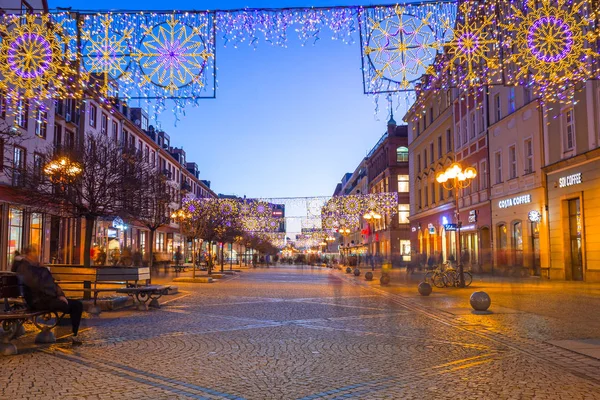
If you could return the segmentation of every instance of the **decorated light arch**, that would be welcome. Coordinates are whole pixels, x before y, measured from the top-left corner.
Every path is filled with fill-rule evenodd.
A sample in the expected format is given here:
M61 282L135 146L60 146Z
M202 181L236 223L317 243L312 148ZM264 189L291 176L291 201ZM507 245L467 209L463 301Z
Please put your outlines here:
M261 42L284 46L288 43L288 34L293 28L303 43L315 43L324 36L350 43L359 38L362 65L364 93L376 96L383 94L413 98L415 89L440 88L468 88L499 84L528 86L544 101L572 101L572 92L584 82L599 77L598 32L598 0L518 0L496 1L468 0L459 2L440 0L396 5L164 12L135 12L61 11L23 16L8 13L0 16L0 89L8 100L7 109L16 113L21 99L35 100L97 97L104 101L113 99L135 101L161 110L168 99L174 100L177 110L200 99L216 97L216 59L217 39L225 46L237 46L244 43L257 47ZM422 75L431 76L423 85Z

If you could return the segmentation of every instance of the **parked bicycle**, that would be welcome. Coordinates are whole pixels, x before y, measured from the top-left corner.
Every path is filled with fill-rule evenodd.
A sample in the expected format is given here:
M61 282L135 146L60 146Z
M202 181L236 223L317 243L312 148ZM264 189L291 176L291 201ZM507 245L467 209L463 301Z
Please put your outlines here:
M460 275L457 268L453 268L448 261L445 263L447 266L444 271L443 278L443 282L446 287L452 286L459 287L460 285ZM471 272L467 271L463 271L465 287L469 287L472 282L473 278Z

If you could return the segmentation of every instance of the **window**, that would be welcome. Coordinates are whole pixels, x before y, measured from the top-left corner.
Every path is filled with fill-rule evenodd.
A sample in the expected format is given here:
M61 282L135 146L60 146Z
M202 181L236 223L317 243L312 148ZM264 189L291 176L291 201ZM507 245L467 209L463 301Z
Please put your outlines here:
M476 112L472 112L471 115L471 128L470 137L471 139L475 138L477 131Z
M479 178L480 190L482 190L487 189L488 185L488 176L487 165L487 161L484 160L480 162L480 170L478 174Z
M427 150L425 149L423 153L423 158L424 168L428 167L427 166L428 159L427 154Z
M496 178L496 182L497 184L502 183L502 157L501 152L496 152L495 154L495 158Z
M106 135L108 131L108 118L106 114L102 113L101 118L101 133Z
M428 207L429 203L429 192L427 188L428 187L425 187L424 194L424 199L425 207Z
M457 132L457 138L456 142L457 144L457 148L461 146L462 141L461 140L461 129L460 124L459 122L456 126Z
M508 103L508 107L509 113L511 113L515 112L516 108L515 89L514 87L510 87L509 90Z
M518 266L522 266L523 262L523 244L522 225L522 221L515 221L512 226L512 247L514 254L514 259L513 264Z
M574 113L573 108L569 108L564 114L564 131L565 147L565 151L572 150L575 145L575 138L574 117Z
M435 185L433 182L430 184L431 198L431 203L432 205L435 204Z
M445 190L442 184L440 184L439 186L438 184L439 194L438 193L439 200L440 202L444 200L444 194Z
M420 134L420 120L417 120L415 124L416 130L416 136L419 136Z
M408 193L410 189L409 180L409 175L398 175L398 192L403 193Z
M148 130L148 117L147 117L144 115L142 115L141 118L141 128L144 130Z
M0 91L0 118L3 118L3 120L6 116L7 103L6 94L2 91Z
M28 116L29 106L28 101L21 99L19 99L17 103L17 112L15 117L17 125L24 129L27 129L28 125Z
M62 145L62 126L58 124L55 121L54 132L54 145L56 148L60 148Z
M422 207L422 190L420 189L418 189L418 208L421 209Z
M494 98L495 110L496 118L496 122L500 121L502 119L502 115L501 100L500 94L496 94Z
M442 136L439 136L438 139L438 157L441 158L442 156Z
M397 150L397 162L407 162L408 160L408 148L404 147L398 147Z
M498 263L502 265L506 265L508 261L506 256L507 256L508 239L507 228L506 224L499 224L497 227L498 235L497 233L498 247Z
M509 169L510 167L509 179L513 179L517 177L517 165L516 152L516 148L514 145L509 147Z
M435 161L434 145L432 141L430 144L430 153L431 163L432 165Z
M480 118L480 133L483 133L485 130L485 114L483 110L481 110L480 114L479 112Z
M475 193L479 191L479 180L477 179L473 179L471 185L472 193ZM475 164L471 166L476 169L474 170L477 170L477 164Z
M155 151L152 151L151 154L151 163L152 167L155 167L156 166L156 162Z
M421 154L417 155L417 173L420 173L421 171L421 155L419 155Z
M32 213L30 218L30 245L36 249L38 255L42 255L42 245L43 225L42 227L43 218L41 213Z
M147 164L149 161L149 147L150 146L146 145L144 151L144 159Z
M74 132L70 131L66 131L65 134L65 147L70 148L72 148L71 149L75 147L75 136Z
M400 204L398 205L399 223L402 224L408 224L409 222L409 214L410 208L409 204Z
M451 91L450 89L446 91L446 99L445 97L446 103L446 108L450 106L451 104Z
M112 121L112 136L114 141L117 142L118 140L118 124L116 121Z
M129 134L127 130L123 129L122 132L122 146L126 147L128 144L129 138Z
M432 106L429 110L430 119L430 123L431 125L434 121L434 110Z
M447 152L451 152L452 150L452 141L451 130L449 129L447 129L446 134L446 139L447 143L446 144L446 148Z
M468 118L464 117L462 119L462 129L461 127L463 134L463 144L467 144L468 140L468 134L467 119Z
M533 165L534 161L533 160L533 146L532 139L528 139L524 141L525 163L525 173L532 173L534 168Z
M525 87L523 90L524 94L524 98L525 104L527 104L531 102L532 98L532 93L530 88Z
M42 155L38 153L34 153L33 170L34 175L36 179L41 179L42 175L43 163L43 157Z
M25 157L26 157L25 149L18 146L14 146L13 159L13 186L19 186L23 184L23 176L26 163Z
M41 138L46 138L47 132L47 111L45 110L45 106L41 105L37 107L36 113L35 130L35 135Z
M89 117L89 125L95 128L96 126L97 112L97 108L94 104L90 104Z
M12 264L16 251L22 251L23 221L23 211L19 209L13 208L11 207L9 210L9 225L8 252L8 265Z

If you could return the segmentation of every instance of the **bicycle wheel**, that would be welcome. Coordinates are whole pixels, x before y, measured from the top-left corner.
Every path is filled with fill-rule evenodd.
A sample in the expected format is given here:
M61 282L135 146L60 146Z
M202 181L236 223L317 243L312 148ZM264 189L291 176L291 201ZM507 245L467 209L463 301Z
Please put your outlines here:
M429 283L433 283L433 275L432 271L428 271L425 275L424 278L424 282Z
M433 276L433 283L435 287L439 288L443 288L445 285L444 277L445 275L444 274L436 273Z
M465 287L467 287L471 285L473 278L471 273L469 272L464 272L464 275Z

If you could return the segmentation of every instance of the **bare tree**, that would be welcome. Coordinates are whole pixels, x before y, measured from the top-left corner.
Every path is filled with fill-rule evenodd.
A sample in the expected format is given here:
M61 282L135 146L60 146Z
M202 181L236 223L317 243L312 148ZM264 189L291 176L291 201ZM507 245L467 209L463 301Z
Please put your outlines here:
M43 164L38 160L34 160L27 168L22 185L28 190L32 205L43 206L48 204L48 199L65 214L85 219L84 258L84 266L90 266L90 250L94 226L98 217L116 216L123 214L132 200L140 198L141 189L145 183L143 179L148 168L141 155L134 149L121 146L102 135L86 134L83 143L70 147L55 149L48 149L43 156Z

